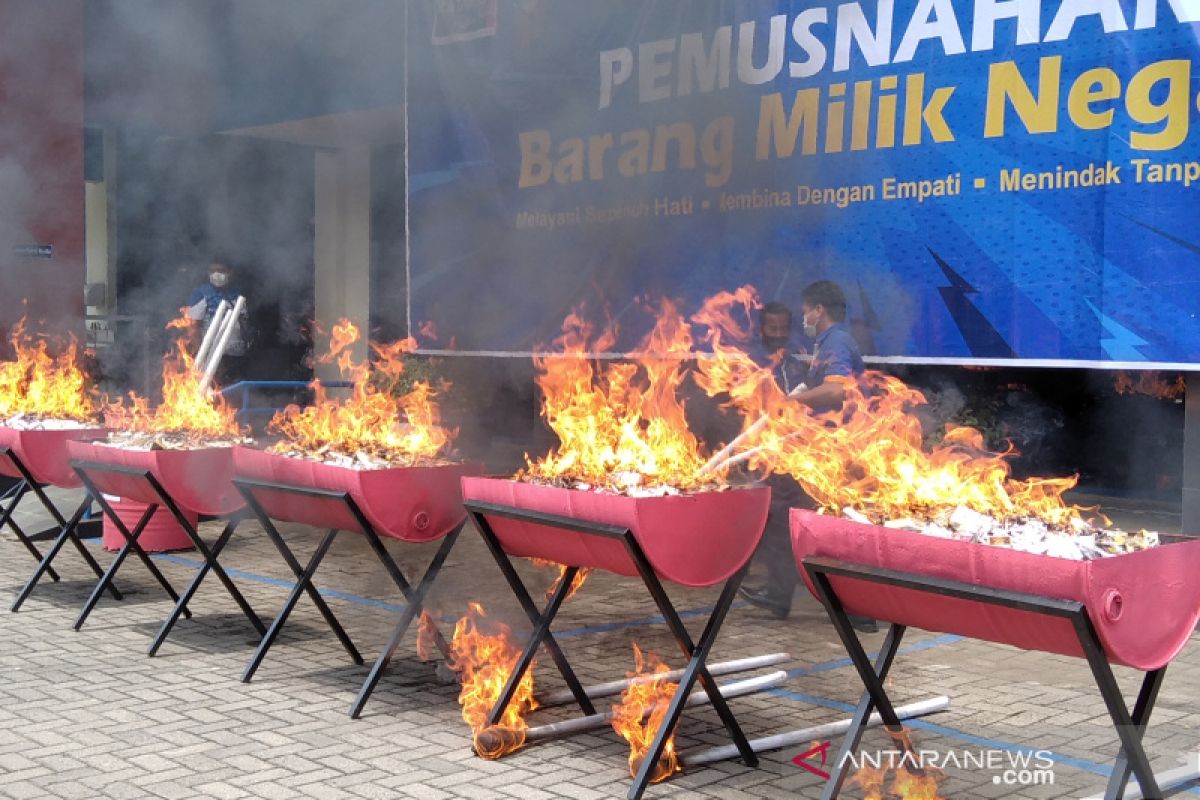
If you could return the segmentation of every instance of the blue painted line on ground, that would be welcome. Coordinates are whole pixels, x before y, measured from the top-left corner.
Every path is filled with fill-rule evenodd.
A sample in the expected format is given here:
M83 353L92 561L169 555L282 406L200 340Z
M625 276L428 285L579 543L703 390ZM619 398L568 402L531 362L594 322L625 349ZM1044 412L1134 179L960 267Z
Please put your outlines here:
M1019 754L1047 752L1055 763L1083 770L1107 778L1111 773L1111 766L1032 746L979 736L919 719L905 721L907 726L981 747ZM664 623L663 616L658 616L582 627L554 633L557 639L573 638L632 627ZM782 689L772 689L765 692L773 696L853 714L854 705L805 693ZM320 595L371 607L400 612L404 606L335 590L320 589ZM811 675L853 666L849 657L788 670L788 677ZM953 644L964 638L956 635L939 635L923 641L900 647L899 653L919 652ZM233 577L290 589L295 582L226 568L226 573ZM161 553L151 555L156 559L196 568L203 565L203 561ZM711 613L711 606L678 612L681 618L691 618ZM1200 797L1200 786L1185 793ZM738 600L731 608L746 607L747 603ZM873 660L877 654L873 651L870 656Z
M788 671L788 677L800 677L853 666L852 661L848 658L842 658L808 666L798 667ZM899 654L923 651L951 644L961 640L960 636L945 634L908 645L901 646L898 651ZM868 656L873 662L878 652L869 652Z
M1111 775L1111 764L1102 764L1085 759L1067 755L1048 749L980 736L920 719L909 719L904 722L905 726L964 742L978 747L1020 754L1047 753L1056 766L1063 765L1086 771L1107 778ZM806 693L783 689L771 689L764 692L773 696L852 714L856 711L854 705L821 697ZM1186 793L1200 796L1200 787L1189 789ZM1114 742L1117 735L1114 730ZM1102 787L1096 791L1102 793Z

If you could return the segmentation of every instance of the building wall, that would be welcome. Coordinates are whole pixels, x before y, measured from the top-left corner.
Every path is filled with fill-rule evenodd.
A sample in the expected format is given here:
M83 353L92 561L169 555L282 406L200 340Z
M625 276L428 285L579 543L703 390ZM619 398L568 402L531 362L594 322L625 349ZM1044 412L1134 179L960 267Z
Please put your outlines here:
M84 260L83 94L83 0L1 0L0 5L0 151L0 334L26 313L22 301L28 301L29 326L56 330L67 329L82 336ZM20 248L47 244L53 249L50 257L22 254Z

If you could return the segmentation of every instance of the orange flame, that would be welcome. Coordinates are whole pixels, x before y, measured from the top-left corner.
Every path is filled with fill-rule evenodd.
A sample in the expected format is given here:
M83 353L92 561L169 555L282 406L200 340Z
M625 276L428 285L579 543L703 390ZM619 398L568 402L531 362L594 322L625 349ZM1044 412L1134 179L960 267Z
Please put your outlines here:
M456 432L441 426L435 392L428 382L416 382L408 392L398 396L395 391L405 370L404 355L418 346L411 337L388 345L370 344L376 357L373 363L355 362L350 347L361 338L358 328L347 320L342 320L332 329L329 353L319 360L323 363L336 362L343 378L354 383L349 396L343 400L331 398L319 380L311 384L316 396L313 404L304 408L292 405L275 415L267 429L280 433L286 440L272 449L283 451L294 448L313 453L332 451L351 457L358 453L365 453L391 462L410 463L422 458L431 459L446 448Z
M652 653L644 654L636 642L633 646L636 670L625 675L630 678L651 675L650 680L634 681L621 693L621 702L613 707L612 727L630 744L629 768L631 776L636 777L666 714L668 706L678 687L677 683L665 681L662 676L671 669ZM682 770L675 749L673 732L665 745L651 777L651 783L659 782Z
M1186 392L1186 380L1182 374L1177 375L1173 382L1161 373L1156 371L1145 371L1137 373L1136 379L1130 372L1117 372L1114 388L1118 394L1138 394L1163 399L1175 400L1183 397Z
M236 410L227 404L219 393L202 391L200 387L202 376L194 367L194 359L188 351L186 340L180 337L175 343L175 352L164 359L162 374L162 402L151 411L148 400L131 391L127 400L121 397L106 406L103 411L106 426L112 429L135 432L184 433L208 439L238 436L243 432L236 419ZM177 319L168 328L182 327Z
M52 355L50 342L40 337L35 341L25 332L23 319L14 325L10 333L10 343L15 354L15 360L0 362L0 420L13 415L20 414L42 418L94 422L99 414L95 397L79 364L80 354L78 343L73 334L68 337L66 347Z
M863 789L863 800L946 800L938 791L946 776L942 770L926 765L915 768L908 761L915 759L918 750L911 740L911 732L906 728L894 731L885 727L895 746L903 755L898 766L894 769L882 765L877 767L864 763L849 780L849 784ZM886 790L883 788L890 772L891 781Z
M622 476L631 476L646 487L669 486L686 491L717 483L717 478L699 474L704 461L698 440L688 429L684 406L676 393L686 377L686 360L692 355L692 333L674 304L663 299L659 306L656 324L630 361L607 361L600 365L586 354L610 351L616 339L615 327L611 324L598 336L577 311L568 316L555 343L557 354L534 356L538 384L543 394L541 413L559 438L560 446L535 463L527 458L527 469L519 476L545 480L571 480L620 490Z
M511 629L505 624L488 620L481 604L471 602L467 613L456 625L451 647L450 667L460 674L461 688L459 699L463 719L472 728L475 753L486 759L496 759L520 748L524 744L527 725L523 716L538 707L533 694L533 663L524 673L499 723L492 726L487 725L487 717L500 695L522 652L514 643Z
M566 574L568 567L553 561L533 557L529 559L536 567L554 567L558 569L558 575L555 581L546 591L544 595L546 600L550 600L559 587ZM581 567L574 577L564 601L572 598L585 582L591 570L587 567Z
M704 338L713 349L713 358L699 360L697 381L711 396L727 391L731 404L744 416L744 430L752 431L742 456L750 468L792 475L818 504L836 513L850 507L877 522L904 517L931 517L961 505L1002 520L1034 516L1052 525L1075 527L1083 524L1082 509L1067 505L1062 496L1077 482L1077 477L1012 480L1008 460L1017 453L1011 446L999 454L985 449L981 432L969 427L950 427L939 446L926 450L921 422L910 410L926 402L925 397L896 378L868 371L857 380L843 377L844 398L842 410L818 414L783 393L773 378L770 367L761 367L733 342L746 338L747 326L742 322L758 301L752 289L745 287L737 292L715 295L693 319L709 328Z
M433 659L437 650L436 638L437 632L436 625L432 617L426 610L422 610L419 616L416 648L419 659L424 662Z

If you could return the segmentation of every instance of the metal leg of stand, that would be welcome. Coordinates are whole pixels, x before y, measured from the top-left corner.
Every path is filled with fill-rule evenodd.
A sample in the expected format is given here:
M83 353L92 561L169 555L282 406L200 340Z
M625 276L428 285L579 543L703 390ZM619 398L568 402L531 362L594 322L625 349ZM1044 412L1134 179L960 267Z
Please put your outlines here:
M706 625L701 641L709 642L697 664L697 677L747 766L757 767L758 760L715 681L705 665L705 660L740 585L749 569L748 561L737 573L728 580L716 605ZM692 643L690 635L670 600L644 552L631 532L627 532L623 538L627 550L638 569L644 583L659 609L685 657L693 661L698 647Z
M78 632L95 606L104 590L111 582L113 577L123 563L129 552L136 542L136 537L141 534L157 507L153 505L147 508L131 533L123 531L127 541L125 545L118 551L110 565L96 585L73 624L73 628Z
M1132 719L1098 638L1085 609L1081 608L1072 618L1076 632L1093 675L1122 745L1118 762L1127 761L1128 767L1138 780L1144 798L1160 798L1162 794L1141 742L1143 728ZM1110 781L1106 795L1107 800L1112 800L1120 796L1125 788ZM1144 710L1144 714L1148 717L1151 707ZM1119 788L1121 793L1112 793Z
M864 691L857 706L850 725L834 763L834 771L828 781L822 794L822 800L832 800L839 795L852 763L849 759L850 754L856 751L867 728L867 724L874 709L874 701L870 692ZM881 682L886 679L907 627L893 624L889 628L882 647L877 656L873 669Z
M74 530L89 504L89 500L85 499L64 526L46 554L13 601L10 611L17 612L32 592L43 575L51 571L50 564L57 556L64 545L69 539L80 544ZM108 589L115 599L120 600L124 597L110 581ZM88 553L90 563L95 567L98 576L103 577L103 572Z
M29 483L23 479L18 486L14 499L7 508L0 507L0 530L6 525L13 531L17 538L36 560L43 561L43 557L31 539L17 523L13 516L20 502L29 490ZM46 572L54 582L59 582L59 577L55 571L47 565Z
M218 563L219 556L242 519L238 518L230 519L210 550L205 544L198 533L183 516L172 508L177 520L204 558L204 562L182 594L171 613L164 622L146 654L153 657L162 645L189 601L197 590L210 569L215 572L229 593L260 636L265 634L266 628L224 570Z
M425 597L436 578L465 524L465 519L443 541L423 576L414 589L410 588L394 562L387 553L377 536L368 537L376 551L405 596L406 605L387 643L374 663L351 708L350 717L357 720L382 676L413 619L422 611ZM435 642L445 657L449 658L449 648L443 636L434 626ZM374 531L369 526L364 530Z
M628 800L639 800L649 785L667 743L673 733L695 682L704 674L714 689L708 694L716 709L723 708L722 720L727 730L748 766L755 767L759 763L744 735L707 670L705 663L735 596L746 570L744 566L734 577L727 581L696 646L688 648L687 632L653 572L644 573L643 578L650 577L656 587L652 594L660 593L670 611L666 616L675 620L681 630L674 631L681 647L689 656L689 661L635 779L627 794Z
M539 611L487 520L481 513L471 511L471 517L519 602L535 629L518 663L521 669L514 669L504 690L488 717L488 723L494 725L502 716L524 672L540 645L545 645L572 695L585 715L595 714L595 708L550 630L550 626L561 605L567 596L578 567L568 567L544 611Z
M328 624L356 664L362 664L363 660L347 634L313 585L312 578L339 531L330 529L319 544L306 567L302 568L280 535L264 512L259 519L272 541L298 579L283 606L263 637L254 655L242 675L242 682L249 682L257 670L297 602L302 592L306 592L313 601ZM258 506L256 513L263 510Z
M1165 675L1166 667L1145 674L1131 717L1132 721L1137 728L1137 736L1140 741L1143 737ZM1106 798L1122 798L1132 771L1123 746L1115 762L1105 794Z
M135 553L143 564L172 600L178 602L180 598L171 584L157 567L139 543L138 539L158 508L158 504L151 504L143 514L132 533L126 526L95 486L85 470L77 466L75 470L93 497L101 507L103 513L107 515L126 542L103 575L74 623L74 629L79 630L87 619L103 591L111 584L113 577L131 550ZM191 613L185 606L183 613L190 619ZM146 472L145 477L149 478L150 473Z

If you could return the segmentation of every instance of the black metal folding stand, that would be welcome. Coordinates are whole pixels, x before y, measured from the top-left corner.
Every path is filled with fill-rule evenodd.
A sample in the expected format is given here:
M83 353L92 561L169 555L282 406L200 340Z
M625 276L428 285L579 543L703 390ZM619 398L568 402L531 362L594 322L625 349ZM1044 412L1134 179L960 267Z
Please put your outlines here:
M906 628L902 625L892 624L874 666L870 662L830 581L830 576L842 577L1065 619L1071 623L1122 745L1104 796L1106 800L1117 800L1123 796L1131 774L1137 777L1144 798L1163 798L1191 788L1199 781L1192 777L1170 786L1160 786L1141 743L1167 667L1146 672L1131 714L1127 706L1084 603L1062 600L819 557L804 558L803 564L866 689L859 703L822 797L827 800L837 797L853 761L848 756L857 749L872 710L877 708L885 726L894 731L902 727L883 685Z
M149 469L75 460L71 465L125 541L81 610L74 624L75 631L80 629L128 555L131 549L176 604L147 651L152 657L158 651L180 615L192 617L187 605L209 570L213 571L255 629L262 635L265 628L246 600L217 560L243 516L236 515L229 519L222 533L210 549L176 503ZM160 505L168 510L203 557L204 563L198 570L181 597L137 541ZM132 530L127 527L97 487L91 473L107 473L139 478L150 487L158 501L150 504Z
M21 482L18 486L16 496L6 509L0 509L0 528L7 524L28 551L40 562L12 603L10 610L16 613L44 575L48 575L56 583L60 578L50 565L67 541L71 541L84 560L98 577L103 575L103 571L81 540L80 529L85 523L82 519L92 503L92 495L88 492L68 520L56 507L19 457L11 448L0 448L0 456L6 457L21 475ZM28 492L33 492L43 507L59 527L38 533L28 535L15 520L14 515L18 505ZM54 540L44 557L38 550L33 541L55 535ZM108 588L115 599L119 600L123 597L114 585Z
M545 608L539 611L488 521L489 516L516 519L551 528L621 541L688 663L652 744L627 795L630 800L638 800L648 786L658 761L682 713L686 699L698 679L746 764L754 768L759 762L706 665L707 658L749 565L745 565L726 582L698 642L694 642L632 531L627 528L485 502L469 501L464 504L533 627L531 636L488 718L489 726L500 721L518 685L540 647L544 644L584 715L597 713L549 628L567 595L579 567L568 567Z
M357 719L385 671L408 628L423 608L424 600L460 533L466 519L446 535L422 577L414 585L408 581L383 544L380 537L348 491L331 490L243 478L234 479L235 485L297 579L295 584L243 673L242 682L249 682L262 662L303 592L308 595L356 665L364 662L350 638L313 584L313 577L340 529L329 529L303 568L299 563L256 496L256 491L291 495L342 505L353 517L362 534L405 599L406 605L387 642L372 667L351 707L350 716ZM434 643L445 657L449 658L449 645L435 624L433 630Z

